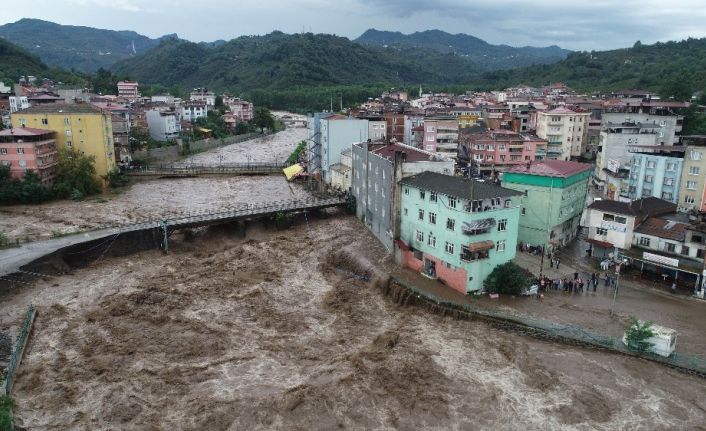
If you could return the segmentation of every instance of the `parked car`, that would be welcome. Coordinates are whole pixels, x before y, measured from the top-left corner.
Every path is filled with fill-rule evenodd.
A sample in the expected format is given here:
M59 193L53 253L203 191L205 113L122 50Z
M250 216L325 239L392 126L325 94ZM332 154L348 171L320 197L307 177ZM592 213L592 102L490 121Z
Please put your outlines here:
M538 284L534 284L530 286L523 289L520 294L522 296L532 296L537 295L539 288Z

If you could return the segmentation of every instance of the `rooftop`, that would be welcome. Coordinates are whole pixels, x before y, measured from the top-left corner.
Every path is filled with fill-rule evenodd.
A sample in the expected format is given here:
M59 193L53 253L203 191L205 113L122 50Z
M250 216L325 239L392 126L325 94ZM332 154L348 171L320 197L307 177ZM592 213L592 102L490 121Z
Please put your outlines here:
M56 103L52 104L46 104L36 105L20 111L18 111L18 114L62 114L60 113L69 114L102 114L103 112L101 109L91 104L85 103L73 103L71 104Z
M406 155L405 161L408 162L434 161L436 160L441 161L439 157L434 154L406 145L398 143L390 143L392 144L376 145L371 146L370 151L382 157L392 161L394 157L395 152L399 151Z
M424 172L413 176L405 178L401 181L402 184L411 186L416 188L436 192L448 196L453 196L468 200L491 199L489 198L518 196L523 194L517 191L505 188L488 183L480 182L474 180L431 172Z
M16 128L5 129L0 131L0 136L15 136L19 137L26 136L38 136L52 134L55 132L52 130L39 129L35 128L20 127Z
M688 225L684 223L651 217L649 218L636 229L634 232L682 242L685 240L685 230Z
M517 165L507 171L508 172L531 175L554 177L560 177L564 178L572 176L588 170L593 170L593 165L589 164L570 161L554 160L546 160L541 162L531 163L524 165Z
M656 197L648 197L642 199L630 202L622 202L610 200L605 200L595 201L588 206L589 209L594 209L600 211L632 216L655 216L676 211L676 204Z

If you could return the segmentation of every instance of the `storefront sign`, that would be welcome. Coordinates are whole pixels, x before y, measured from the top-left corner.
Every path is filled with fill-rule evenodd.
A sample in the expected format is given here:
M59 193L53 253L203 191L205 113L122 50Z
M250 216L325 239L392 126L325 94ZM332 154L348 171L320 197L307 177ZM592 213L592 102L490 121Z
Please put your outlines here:
M643 252L643 259L646 261L674 267L678 267L679 261L678 259L671 258L659 255L646 252Z
M607 169L612 172L614 173L618 173L620 167L620 163L618 160L612 159L608 159L607 162Z
M613 231L621 232L625 232L626 230L626 225L624 224L614 222L606 221L602 221L601 224L601 228Z

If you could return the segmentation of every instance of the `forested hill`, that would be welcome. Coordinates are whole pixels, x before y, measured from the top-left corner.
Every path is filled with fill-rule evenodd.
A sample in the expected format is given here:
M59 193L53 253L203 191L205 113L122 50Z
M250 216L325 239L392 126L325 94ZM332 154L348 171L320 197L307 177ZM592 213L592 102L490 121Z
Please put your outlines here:
M161 84L166 86L179 85L188 87L205 85L212 88L232 91L258 89L287 89L299 86L343 85L378 83L396 84L429 82L438 83L457 83L470 82L478 76L479 70L458 55L441 53L425 49L388 50L360 45L345 38L322 34L298 34L290 35L279 32L274 32L264 36L244 36L212 47L179 40L168 40L143 55L122 61L113 66L113 71L145 83Z
M400 48L427 48L443 53L454 53L461 56L479 67L487 70L508 69L538 64L554 63L565 58L571 51L554 46L544 47L513 47L506 45L492 45L481 39L465 34L452 34L439 30L429 30L406 35L399 32L381 31L374 29L370 29L353 41L363 44L391 49Z
M32 55L23 49L0 38L0 82L5 82L10 83L17 82L18 77L26 74L43 77L49 69L46 65L41 62L38 58Z
M678 42L657 43L652 45L644 45L638 42L631 48L606 51L576 52L569 55L566 59L551 65L540 65L524 68L484 73L478 84L486 87L501 88L522 83L529 85L543 85L553 82L563 82L573 88L584 91L599 91L635 88L657 91L664 96L677 96L682 99L688 93L706 90L706 38L696 39L692 38Z
M161 39L153 39L132 31L116 31L77 26L62 25L37 19L22 19L14 23L10 23L0 26L0 37L20 46L41 58L43 62L50 66L60 67L69 70L73 69L83 72L94 72L101 67L106 68L118 61L139 54L143 53L159 44ZM176 38L176 35L169 35L164 38Z

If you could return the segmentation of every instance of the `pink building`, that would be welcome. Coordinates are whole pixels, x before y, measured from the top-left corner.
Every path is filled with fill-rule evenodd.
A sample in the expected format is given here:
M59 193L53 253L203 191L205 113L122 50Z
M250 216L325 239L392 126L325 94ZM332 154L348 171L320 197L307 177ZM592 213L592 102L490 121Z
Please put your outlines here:
M120 81L117 83L118 95L119 97L123 97L128 100L132 101L137 99L140 97L139 90L139 86L138 82L130 81Z
M464 140L470 157L474 164L478 165L482 175L492 177L499 172L503 172L510 166L525 164L529 161L543 160L546 155L547 141L534 135L506 130L497 130L476 134L465 135Z
M35 171L45 184L52 183L54 176L54 168L58 161L54 131L24 127L20 128L7 129L0 131L0 164L10 167L12 178L22 179L26 171L31 170Z
M438 116L436 117L429 117L424 120L424 132L423 145L422 149L427 151L447 153L448 157L455 158L457 153L459 130L459 125L457 117L447 116Z

